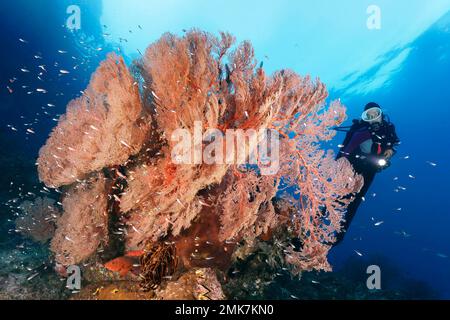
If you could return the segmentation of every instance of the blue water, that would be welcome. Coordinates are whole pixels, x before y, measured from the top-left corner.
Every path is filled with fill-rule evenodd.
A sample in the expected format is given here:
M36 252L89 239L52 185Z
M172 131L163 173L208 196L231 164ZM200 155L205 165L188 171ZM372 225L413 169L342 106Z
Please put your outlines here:
M390 75L390 84L367 95L343 97L343 103L356 109L369 100L375 100L387 109L392 121L396 124L398 134L402 141L392 165L389 169L377 176L370 193L376 193L376 197L369 196L360 209L347 236L345 243L333 253L331 258L337 265L355 249L368 253L381 254L391 261L405 274L429 283L441 293L442 297L450 298L450 260L444 256L449 256L450 246L449 230L450 220L449 210L450 200L447 194L447 184L450 178L449 163L450 151L448 145L450 91L448 89L450 82L450 67L449 52L450 35L448 31L449 13L409 45L413 50L397 73ZM374 227L370 217L386 222L380 227ZM397 192L393 190L403 185L407 190ZM376 71L374 70L363 76L371 78ZM397 234L403 231L412 236L407 237ZM362 240L351 240L361 236ZM435 167L428 162L437 163ZM411 179L409 175L416 177Z
M254 43L256 53L269 71L289 67L302 74L308 73L320 77L329 86L331 99L340 98L348 108L349 121L360 116L363 106L370 101L379 102L396 126L397 132L402 142L390 168L379 174L354 220L344 242L330 253L330 261L336 271L345 273L349 260L363 265L377 264L390 270L382 281L384 287L406 286L409 279L430 288L441 298L450 299L450 198L446 187L450 178L448 133L450 108L450 2L440 1L420 5L417 1L396 1L396 6L385 3L385 23L379 33L365 30L367 1L343 1L341 7L334 4L312 4L305 1L255 2L244 6L228 1L212 5L201 1L194 6L171 1L164 5L149 1L63 1L44 0L39 2L20 0L8 4L4 1L0 4L2 56L0 63L0 109L0 141L4 158L34 160L40 147L55 123L52 119L63 113L68 102L85 88L91 74L110 48L118 46L118 37L129 37L129 42L122 44L122 49L131 58L166 31L182 34L182 30L197 27L215 33L221 30L233 32L239 41L248 39ZM19 163L15 166L1 160L2 188L0 194L2 202L34 188L24 176L32 175L33 167ZM83 14L83 28L74 35L63 26L67 17L65 10L69 4L79 4ZM35 71L40 64L45 65L48 71L43 82L35 78L35 72L25 74L19 70L25 68ZM67 78L58 76L59 65L69 70L81 61L85 62ZM80 46L80 34L87 37L91 46L103 50L94 52ZM46 88L47 94L28 94L23 85ZM411 32L401 36L394 28L394 21ZM8 207L2 207L1 219L5 220L12 215ZM12 180L24 183L22 191L8 185ZM333 147L340 143L343 136L339 134L333 142ZM26 134L29 123L37 134ZM35 59L33 55L43 56L42 62ZM123 10L124 2L131 10ZM15 90L11 95L7 86ZM57 50L68 51L61 55ZM103 36L104 31L112 36ZM48 102L56 107L47 107ZM383 221L378 227L373 224Z

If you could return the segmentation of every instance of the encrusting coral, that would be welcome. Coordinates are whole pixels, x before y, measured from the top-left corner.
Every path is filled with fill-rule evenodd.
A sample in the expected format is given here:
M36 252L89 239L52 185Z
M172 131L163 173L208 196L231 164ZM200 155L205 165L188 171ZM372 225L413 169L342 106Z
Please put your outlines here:
M225 298L221 285L213 269L207 268L194 268L181 276L175 281L168 281L166 285L162 288L159 288L156 292L156 299L163 300L224 300Z
M235 37L223 32L219 38L194 29L181 37L167 33L149 47L141 59L135 61L129 71L121 58L111 54L97 70L83 96L71 102L40 153L38 168L41 181L50 187L69 186L63 197L64 211L51 246L58 263L67 265L80 262L94 255L97 249L108 242L109 201L117 202L116 213L120 216L121 232L126 250L143 250L149 242L156 246L167 241L173 241L183 266L188 268L195 265L193 257L202 257L202 267L226 267L240 241L250 244L257 238L270 238L271 230L283 225L291 229L303 243L298 251L287 248L285 262L293 265L294 272L316 269L330 269L326 256L340 226L345 209L351 199L350 195L361 188L362 178L355 174L349 162L342 158L335 162L333 153L322 151L321 142L333 138L334 132L331 128L345 121L345 109L338 100L325 107L327 92L324 84L282 69L269 77L256 62L252 45L246 41L234 48ZM196 131L196 125L203 132L210 130L255 130L256 138L248 141L243 159L249 159L262 144L279 136L279 162L276 171L264 175L261 170L268 164L260 159L254 166L231 161L207 163L196 158L196 149L205 149L208 141L202 140L187 153L194 160L190 163L175 163L172 153L178 142L172 139L179 129ZM114 182L102 171L117 170L123 182L120 192L109 193ZM221 151L236 161L237 157L229 148L243 147L237 138L230 145L214 151L214 157ZM216 252L218 257L200 252L202 248L210 253ZM290 195L282 190L295 190ZM278 152L271 146L269 153Z

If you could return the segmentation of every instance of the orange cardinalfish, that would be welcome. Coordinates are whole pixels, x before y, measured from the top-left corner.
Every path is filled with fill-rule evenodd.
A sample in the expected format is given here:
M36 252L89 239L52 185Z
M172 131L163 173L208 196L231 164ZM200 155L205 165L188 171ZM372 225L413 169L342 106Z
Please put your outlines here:
M135 251L130 251L125 254L126 257L139 257L143 255L144 253L144 251L142 250L133 250Z
M131 251L127 253L123 256L116 258L108 262L104 266L105 268L111 271L119 273L120 277L125 277L129 272L133 270L138 262L139 257L145 253L141 250L137 250L135 251Z

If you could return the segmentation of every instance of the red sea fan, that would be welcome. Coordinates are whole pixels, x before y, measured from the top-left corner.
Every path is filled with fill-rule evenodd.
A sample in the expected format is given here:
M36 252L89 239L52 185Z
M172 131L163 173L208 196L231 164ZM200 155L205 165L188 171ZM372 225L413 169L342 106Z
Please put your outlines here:
M119 204L114 207L126 228L125 244L128 249L139 249L149 240L184 239L197 229L217 233L212 236L222 249L221 243L232 238L251 241L281 224L291 224L303 243L302 251L289 253L285 258L296 270L329 269L326 256L350 199L347 195L358 191L361 186L361 178L355 174L349 162L344 159L335 162L333 154L322 150L320 143L333 137L332 127L345 120L345 109L338 101L325 108L327 92L324 84L289 70L278 71L269 77L255 61L253 48L249 42L241 43L233 51L234 37L223 32L218 39L207 33L194 30L181 37L167 33L148 48L143 58L135 62L132 76L121 59L111 54L95 73L83 97L71 102L40 154L38 167L40 179L49 186L72 185L63 197L64 216L58 221L58 228L51 244L58 262L65 265L79 262L93 255L97 248L108 241L108 198L113 198ZM274 129L280 136L279 168L271 175L263 176L261 160L251 168L236 163L215 163L195 162L187 164L175 164L171 153L176 143L171 137L179 128L193 131L198 122L202 130L217 129L223 132L228 129ZM282 217L273 206L274 199L284 197L279 191L281 183L286 188L296 188L296 203L290 201L292 217ZM99 170L115 166L123 185L111 191ZM243 158L247 159L267 138L259 133L256 141L245 143L248 147ZM206 147L207 141L200 141L193 149ZM223 149L225 155L234 154L227 147ZM236 140L233 144L234 149L243 145ZM211 224L202 227L201 220ZM190 248L183 248L183 252L190 253ZM226 258L221 263L226 266Z
M127 222L129 226L128 245L133 248L148 237L156 239L166 234L171 230L177 235L182 229L187 228L199 210L192 210L197 205L190 205L200 190L221 182L223 177L232 165L216 164L174 165L170 155L170 148L174 144L170 139L173 132L180 128L193 130L195 121L200 122L204 128L239 129L251 129L256 130L270 126L282 128L288 125L294 115L303 112L305 116L313 111L326 97L324 86L319 82L315 86L307 78L303 79L291 71L279 72L273 77L267 77L262 68L257 68L252 47L249 42L244 42L229 54L228 51L234 40L229 34L222 34L220 39L199 31L191 31L182 38L167 33L159 40L148 48L142 60L136 63L141 79L145 82L143 93L149 104L158 129L163 132L163 139L169 147L158 152L161 156L129 168L128 175L128 186L121 198L121 210L130 214ZM256 144L249 143L246 156L256 149ZM225 81L222 72L227 69L229 81ZM229 61L229 67L224 66L222 61L226 56ZM224 154L229 155L233 151L225 150Z
M25 214L16 219L16 227L19 232L37 242L45 243L54 236L55 230L55 222L59 217L61 213L55 205L55 201L49 198L45 197L44 198L38 197L33 202L29 201L24 201L20 206L20 208Z
M86 181L72 186L65 194L62 202L64 211L62 217L58 220L56 233L51 242L51 249L55 254L55 259L57 263L67 266L79 263L93 255L101 244L106 244L108 240L108 218L107 205L108 201L105 180L103 174L97 174Z
M56 187L70 184L78 180L84 179L89 173L110 166L123 164L130 156L137 153L141 148L147 135L149 126L144 115L138 89L133 78L124 63L123 59L111 54L100 66L93 76L89 86L81 97L69 103L66 114L60 118L58 125L53 131L45 146L40 151L38 162L38 170L40 179L48 186Z
M180 38L168 33L164 35L155 43L149 46L142 60L137 62L140 73L148 88L146 93L153 101L155 117L159 129L163 131L169 143L173 131L180 128L193 129L195 121L202 121L205 126L217 127L220 113L224 109L218 106L219 95L212 89L220 90L219 73L220 61L215 60L212 54L213 50L222 51L227 49L214 47L221 44L212 41L213 37L204 32L191 32ZM221 45L232 45L223 41Z
M274 208L271 201L275 196L278 189L279 179L269 176L258 176L254 171L238 174L229 174L225 179L226 189L220 197L216 205L217 209L220 213L220 218L221 226L219 235L219 239L223 241L228 240L239 240L243 238L247 240L251 240L266 232L271 228L275 227L277 223L277 219Z
M174 166L170 158L163 158L153 165L142 165L128 171L128 187L122 195L120 206L122 212L128 213L129 217L126 222L129 227L127 235L127 245L129 249L135 249L141 245L143 241L149 238L156 240L168 234L170 229L172 235L178 235L180 231L189 227L191 222L201 210L201 206L196 198L198 192L210 185L220 182L227 169L226 165L178 165Z
M293 125L295 137L291 139L285 139L283 145L280 158L285 160L281 167L287 184L296 187L299 199L295 205L298 213L293 218L294 229L303 243L300 252L295 252L290 248L285 260L293 267L294 272L316 269L331 270L327 258L328 251L335 240L336 233L340 232L345 210L352 198L347 196L353 194L360 190L363 184L362 176L356 175L351 165L344 157L336 161L333 152L322 150L320 142L331 139L335 133L331 128L342 123L345 119L345 108L338 102L334 102L325 110L322 103L317 103L318 108L313 112L301 117L297 123Z

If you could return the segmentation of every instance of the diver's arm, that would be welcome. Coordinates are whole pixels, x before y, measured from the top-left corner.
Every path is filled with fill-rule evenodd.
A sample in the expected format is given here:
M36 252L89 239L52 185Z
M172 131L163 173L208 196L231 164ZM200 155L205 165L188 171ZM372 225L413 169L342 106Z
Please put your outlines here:
M394 124L390 123L389 126L389 134L388 149L384 152L392 152L392 155L389 157L392 157L396 152L395 148L394 147L398 146L400 144L400 140L397 135Z
M383 156L388 160L394 155L396 151L393 149L388 149L384 152Z

